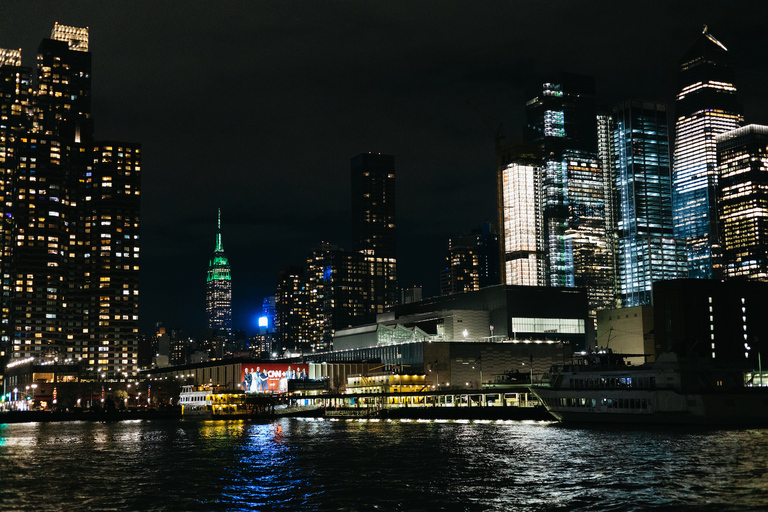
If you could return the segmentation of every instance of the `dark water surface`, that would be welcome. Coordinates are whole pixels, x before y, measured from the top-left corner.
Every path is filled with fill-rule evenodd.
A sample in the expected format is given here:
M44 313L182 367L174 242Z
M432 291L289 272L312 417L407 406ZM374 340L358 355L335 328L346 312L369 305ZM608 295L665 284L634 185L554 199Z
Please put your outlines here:
M104 424L87 422L0 424L0 511L63 510L210 511L261 510L417 511L421 510L474 511L593 511L664 510L747 511L768 510L768 429L616 428L575 428L547 422L374 422L285 419L270 423L194 421L139 421Z

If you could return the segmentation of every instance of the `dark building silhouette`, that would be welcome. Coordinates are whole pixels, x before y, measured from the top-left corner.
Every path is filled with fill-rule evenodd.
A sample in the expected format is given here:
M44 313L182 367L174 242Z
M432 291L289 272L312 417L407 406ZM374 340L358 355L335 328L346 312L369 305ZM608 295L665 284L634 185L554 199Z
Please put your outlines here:
M654 309L654 330L657 352L674 352L681 356L692 357L721 366L733 366L748 369L757 369L760 363L758 352L764 357L768 352L768 317L765 313L768 309L768 283L753 281L723 281L699 279L680 279L654 283L653 291Z
M374 321L376 315L395 305L397 298L396 231L395 169L394 156L371 153L363 153L351 159L352 231L354 250L363 254L367 265L369 278L366 287L367 298L366 303L366 322Z

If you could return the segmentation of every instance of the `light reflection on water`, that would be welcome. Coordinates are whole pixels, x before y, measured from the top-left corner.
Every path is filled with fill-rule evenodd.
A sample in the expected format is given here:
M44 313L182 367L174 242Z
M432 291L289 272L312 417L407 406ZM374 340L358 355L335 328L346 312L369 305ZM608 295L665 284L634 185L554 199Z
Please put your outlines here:
M256 510L519 510L526 511L607 510L768 510L768 429L703 430L674 428L572 428L545 422L382 422L286 420L268 423L233 421L146 421L103 424L86 422L0 425L0 510L155 510L159 511Z

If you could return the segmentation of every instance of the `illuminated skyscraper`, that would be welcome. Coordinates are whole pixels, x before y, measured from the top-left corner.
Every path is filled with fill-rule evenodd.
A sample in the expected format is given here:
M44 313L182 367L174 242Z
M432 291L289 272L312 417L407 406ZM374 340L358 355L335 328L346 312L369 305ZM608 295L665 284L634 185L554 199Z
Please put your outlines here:
M92 378L115 380L135 378L138 371L138 302L140 191L141 157L139 144L116 142L93 142L93 126L90 110L91 86L91 56L88 46L88 29L56 24L49 39L44 39L38 49L36 82L30 87L29 70L19 66L20 54L10 60L7 50L0 70L3 92L0 102L0 170L2 174L4 230L12 242L3 244L4 301L3 306L4 337L10 338L12 359L47 356L82 362Z
M31 125L33 91L31 78L32 72L30 68L21 66L21 51L0 49L0 351L9 352L11 299L11 269L10 265L14 243L13 232L14 177L16 173L17 161L16 147L20 135L28 131Z
M509 285L546 286L546 270L543 209L542 170L541 160L535 147L508 146L499 151L497 172L500 236L503 260L501 266L503 284Z
M397 297L396 230L395 175L394 156L371 153L365 153L352 158L351 163L352 218L352 231L354 250L363 254L367 264L369 278L366 287L367 300L366 322L374 322L377 314L382 313L387 308L395 305Z
M731 58L726 47L711 35L705 28L700 37L681 59L678 82L679 90L676 100L676 132L674 148L672 181L675 236L686 244L689 274L690 278L709 278L718 277L720 266L720 249L718 233L716 200L717 174L716 135L741 127L743 119L737 99Z
M718 178L717 195L721 243L723 249L724 277L728 279L738 278L768 281L768 126L750 125L717 136Z
M526 139L541 149L543 222L546 256L547 281L550 286L578 286L587 288L590 316L596 319L596 310L614 307L614 273L607 221L606 189L609 170L598 160L597 113L594 78L586 76L562 73L556 80L546 83L526 105L527 119Z
M611 144L616 203L619 288L620 306L625 307L651 304L652 282L685 277L687 272L685 251L682 244L678 244L674 237L672 221L672 203L666 105L651 102L625 101L614 108Z
M216 244L213 258L209 262L206 283L206 311L208 323L208 329L212 331L214 335L229 339L232 335L232 301L231 272L229 262L224 252L221 234L221 214L219 209L217 223Z

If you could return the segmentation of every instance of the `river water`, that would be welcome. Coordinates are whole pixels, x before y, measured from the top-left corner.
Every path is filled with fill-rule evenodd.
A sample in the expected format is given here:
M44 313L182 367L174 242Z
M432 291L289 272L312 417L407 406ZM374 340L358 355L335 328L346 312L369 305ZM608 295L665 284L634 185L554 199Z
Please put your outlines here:
M387 421L376 422L286 419L265 423L238 421L128 421L104 424L91 422L0 424L0 511L90 510L191 511L285 510L290 511L410 511L433 510L460 511L628 511L633 510L768 511L768 429L614 428L569 427L550 422L443 422Z

